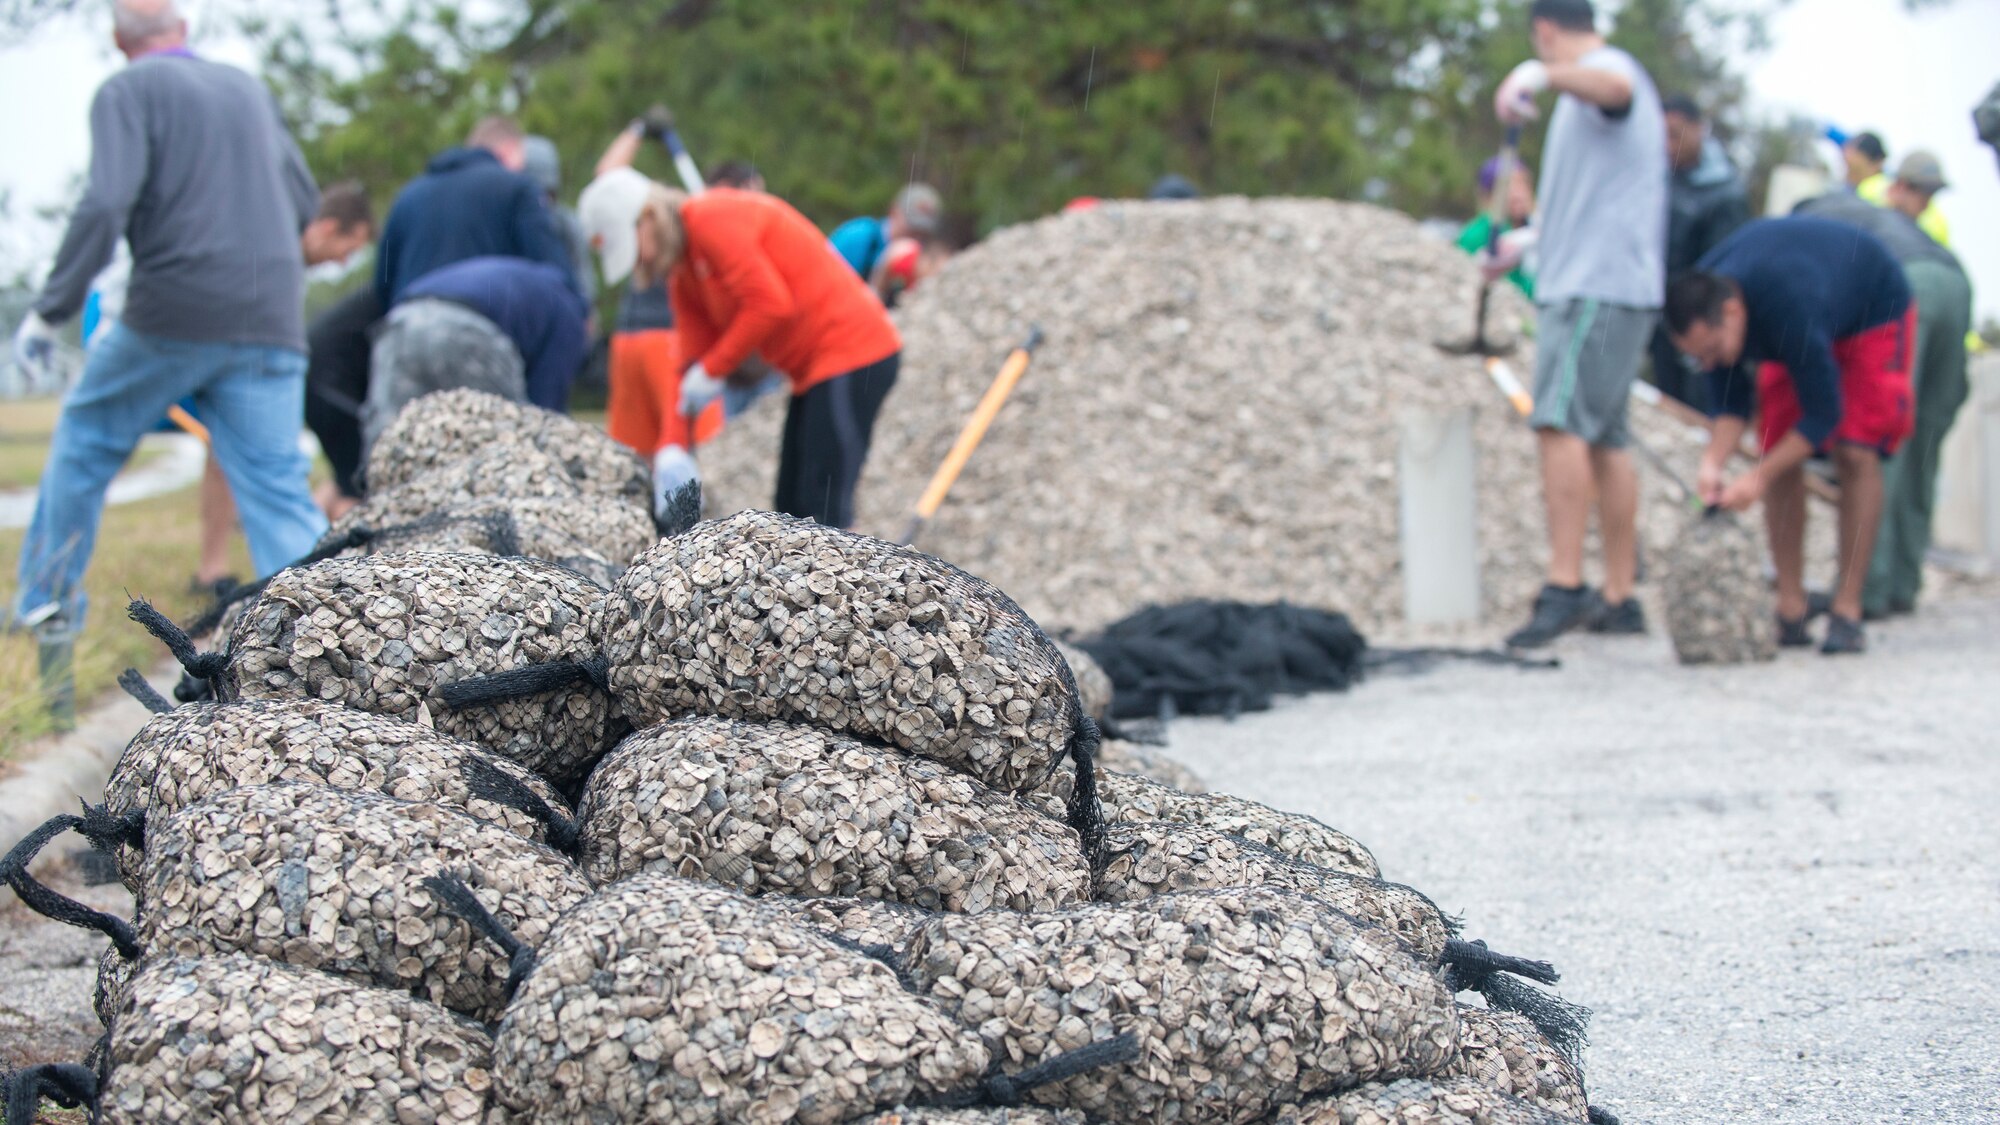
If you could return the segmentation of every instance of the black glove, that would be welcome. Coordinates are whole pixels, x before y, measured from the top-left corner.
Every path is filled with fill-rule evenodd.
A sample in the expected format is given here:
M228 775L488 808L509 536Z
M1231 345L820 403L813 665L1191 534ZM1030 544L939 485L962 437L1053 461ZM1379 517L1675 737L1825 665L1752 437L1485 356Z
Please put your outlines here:
M643 136L664 142L666 137L674 128L673 116L666 106L656 104L647 110L637 121Z

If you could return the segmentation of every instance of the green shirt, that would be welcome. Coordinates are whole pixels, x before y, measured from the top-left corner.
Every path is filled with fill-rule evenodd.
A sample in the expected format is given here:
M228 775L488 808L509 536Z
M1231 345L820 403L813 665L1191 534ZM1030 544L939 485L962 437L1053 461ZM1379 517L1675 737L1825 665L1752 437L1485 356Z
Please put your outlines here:
M1466 252L1476 254L1486 248L1491 227L1491 216L1481 212L1460 231L1455 243ZM1518 266L1506 276L1523 294L1532 300L1534 295L1534 282L1523 266Z

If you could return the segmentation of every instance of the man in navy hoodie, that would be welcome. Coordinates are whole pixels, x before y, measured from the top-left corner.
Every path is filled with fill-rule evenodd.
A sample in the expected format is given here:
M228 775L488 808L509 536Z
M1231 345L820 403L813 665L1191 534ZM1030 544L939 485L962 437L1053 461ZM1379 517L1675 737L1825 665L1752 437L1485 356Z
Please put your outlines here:
M568 271L570 256L544 203L542 190L521 172L526 162L525 135L519 125L506 117L489 117L473 128L464 147L450 149L433 158L425 172L402 190L389 213L377 251L374 288L382 310L393 308L411 282L446 265L474 257L503 256L541 261Z

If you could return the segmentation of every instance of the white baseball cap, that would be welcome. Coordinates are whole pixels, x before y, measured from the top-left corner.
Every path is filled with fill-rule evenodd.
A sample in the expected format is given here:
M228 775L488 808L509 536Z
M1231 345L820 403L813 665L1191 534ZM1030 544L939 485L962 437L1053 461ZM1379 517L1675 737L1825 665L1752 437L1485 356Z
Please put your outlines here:
M654 183L642 174L628 167L612 169L599 176L582 191L578 203L578 215L585 234L599 254L605 283L614 286L631 274L637 261L637 224Z

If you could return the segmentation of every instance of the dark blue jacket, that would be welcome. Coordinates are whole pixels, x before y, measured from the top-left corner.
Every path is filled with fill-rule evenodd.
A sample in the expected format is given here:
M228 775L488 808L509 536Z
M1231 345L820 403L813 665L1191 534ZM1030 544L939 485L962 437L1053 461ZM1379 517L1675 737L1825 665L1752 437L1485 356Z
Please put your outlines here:
M1744 352L1735 367L1710 372L1711 400L1719 413L1748 418L1754 405L1755 365L1768 360L1784 364L1796 388L1802 416L1796 430L1818 449L1829 438L1842 416L1840 370L1833 353L1834 342L1904 317L1912 297L1902 267L1878 239L1858 228L1815 218L1794 217L1751 221L1702 257L1697 269L1733 280L1742 291L1748 315Z
M443 299L468 307L492 321L516 346L524 359L528 400L553 412L566 410L570 388L587 353L586 306L573 289L569 269L515 257L488 256L465 259L424 275L404 288L404 301L420 297Z
M376 251L375 288L383 308L393 307L411 282L451 263L479 256L510 256L550 263L568 272L572 260L536 185L525 176L508 171L490 151L456 147L432 159L425 173L403 188L391 210Z

